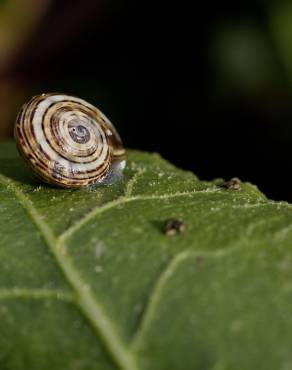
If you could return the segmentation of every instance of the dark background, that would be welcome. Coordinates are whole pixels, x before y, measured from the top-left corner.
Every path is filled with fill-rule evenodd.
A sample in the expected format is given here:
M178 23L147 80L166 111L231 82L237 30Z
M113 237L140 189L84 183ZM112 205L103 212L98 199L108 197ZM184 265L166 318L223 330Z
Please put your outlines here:
M185 1L91 0L74 1L48 0L0 0L0 98L2 102L0 116L0 137L11 137L14 119L21 104L34 94L53 91L63 92L81 97L96 105L113 121L127 147L158 152L180 167L194 171L202 179L239 177L243 180L253 182L271 198L292 201L292 182L291 171L292 145L292 2L278 0L272 1Z

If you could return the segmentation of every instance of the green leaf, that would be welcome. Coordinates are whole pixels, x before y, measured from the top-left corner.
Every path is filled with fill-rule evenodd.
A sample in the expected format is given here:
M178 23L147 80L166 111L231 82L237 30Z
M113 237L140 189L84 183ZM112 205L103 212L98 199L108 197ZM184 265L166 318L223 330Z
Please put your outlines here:
M0 370L110 370L211 370L292 369L292 208L288 203L268 201L253 185L243 184L240 190L224 189L218 182L201 182L191 173L179 170L155 154L130 151L124 180L116 184L75 191L50 188L33 180L11 144L1 143L0 156ZM165 220L178 217L184 219L186 231L169 237L163 233Z

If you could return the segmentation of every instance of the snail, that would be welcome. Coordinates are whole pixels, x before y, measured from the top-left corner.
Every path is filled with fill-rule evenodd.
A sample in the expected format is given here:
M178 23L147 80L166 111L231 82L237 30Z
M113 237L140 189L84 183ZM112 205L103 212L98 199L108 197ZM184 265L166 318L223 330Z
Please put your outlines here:
M102 184L122 173L126 163L125 150L119 135L112 124L99 109L82 99L57 93L51 93L34 96L23 106L18 115L15 126L15 138L19 152L39 178L50 185L66 188L78 188L94 184Z

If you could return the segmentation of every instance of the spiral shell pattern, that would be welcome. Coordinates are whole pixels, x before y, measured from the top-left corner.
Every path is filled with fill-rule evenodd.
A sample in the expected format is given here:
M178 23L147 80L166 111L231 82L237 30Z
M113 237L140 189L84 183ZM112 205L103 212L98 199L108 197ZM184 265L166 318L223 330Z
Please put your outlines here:
M28 103L23 106L17 118L15 128L15 136L18 148L21 154L38 176L44 181L50 184L68 188L75 187L80 187L103 182L109 174L116 170L122 170L125 166L125 151L118 133L112 124L101 111L89 103L81 99L63 94L42 94L32 98Z

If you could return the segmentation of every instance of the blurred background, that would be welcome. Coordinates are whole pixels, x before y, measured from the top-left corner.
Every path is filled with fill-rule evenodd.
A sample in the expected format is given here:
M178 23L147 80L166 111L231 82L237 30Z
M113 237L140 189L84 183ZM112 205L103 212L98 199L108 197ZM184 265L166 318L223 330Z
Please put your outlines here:
M15 117L20 107L31 95L51 91L63 92L81 97L98 106L115 124L127 147L158 152L180 167L194 171L200 178L208 180L217 177L230 178L236 176L256 184L271 198L292 201L291 159L292 155L292 2L283 0L262 0L190 2L186 1L85 0L0 0L0 140L11 138Z

